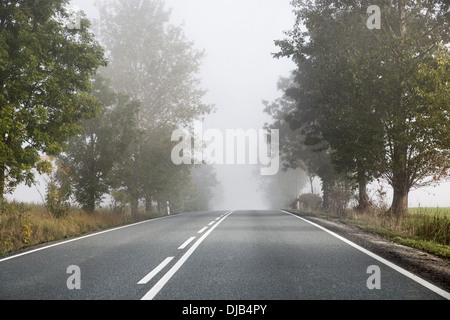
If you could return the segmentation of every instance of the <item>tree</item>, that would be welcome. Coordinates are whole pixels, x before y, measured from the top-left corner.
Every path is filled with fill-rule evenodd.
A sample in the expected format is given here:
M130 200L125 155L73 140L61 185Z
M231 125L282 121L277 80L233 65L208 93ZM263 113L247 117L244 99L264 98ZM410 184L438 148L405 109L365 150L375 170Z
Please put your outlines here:
M308 93L308 89L310 85L309 81L313 75L307 72L309 69L305 67L292 74L291 78L281 78L278 84L278 88L284 93L281 97L270 103L266 101L262 102L266 105L265 111L273 118L274 122L268 126L271 128L276 128L280 130L280 144L284 170L295 170L299 168L303 170L309 178L312 194L314 193L313 184L314 177L320 177L322 184L323 200L322 205L323 209L329 209L330 207L333 190L340 189L342 185L346 186L350 184L348 183L346 173L338 173L333 165L332 160L333 153L330 149L326 141L318 137L321 133L319 132L317 123L319 118L312 107L312 98Z
M133 99L140 101L142 105L139 115L139 126L151 131L160 125L169 124L176 125L189 123L193 120L210 112L213 107L202 102L205 91L200 88L200 80L197 75L200 67L200 63L204 53L195 49L193 43L186 40L182 28L169 24L170 11L164 9L164 2L156 0L142 1L110 0L100 5L100 18L98 24L98 34L109 54L110 63L107 68L102 71L111 81L113 88L128 95Z
M89 21L80 16L80 28L68 28L63 25L68 17L65 0L39 1L18 0L14 1L1 1L0 6L0 190L0 209L4 194L13 190L21 181L31 185L34 181L34 168L40 173L49 172L51 167L49 162L41 159L40 154L57 155L64 149L67 141L80 129L79 120L94 115L99 107L98 102L88 94L91 88L90 78L96 71L99 66L106 64L102 47L98 44L89 30Z
M137 125L140 135L127 156L127 162L117 171L126 170L117 176L122 176L121 185L126 187L131 202L132 212L137 213L139 201L143 199L149 204L156 196L160 201L163 196L169 198L169 184L173 189L173 198L182 190L183 184L171 184L175 181L185 181L187 167L174 168L170 156L170 133L178 126L186 126L211 111L213 107L202 102L205 91L200 88L200 81L197 76L203 52L196 50L191 42L186 40L182 29L169 23L170 11L165 10L163 1L136 1L112 0L100 5L100 18L97 25L98 33L109 54L110 64L102 72L110 81L115 92L122 92L134 100L139 101L141 106L137 115Z
M330 145L336 166L347 172L355 172L361 187L368 178L379 176L386 178L393 188L394 195L391 210L395 214L401 215L407 210L409 189L420 185L431 175L436 179L447 175L449 164L449 100L446 85L448 81L448 47L449 37L448 4L441 1L385 1L381 3L382 21L380 30L366 28L368 1L323 1L294 1L298 18L294 30L287 33L288 39L277 42L281 49L279 55L292 56L299 66L299 73L305 64L309 64L307 95L311 104L310 112L316 117L312 127L316 138L322 139ZM310 33L302 33L299 26L303 22ZM297 92L298 110L304 105ZM293 120L304 120L299 116Z
M283 93L281 97L271 102L267 101L262 101L265 107L264 112L271 116L274 121L270 124L266 124L266 128L270 129L278 129L280 138L281 156L284 170L301 168L309 178L311 193L314 193L313 181L317 175L318 153L314 152L313 148L304 144L304 136L300 130L293 129L289 122L289 116L296 110L296 102L294 98L290 97L287 93L294 88L298 88L294 79L294 73L288 78L281 77L278 82L278 90Z
M93 212L102 201L104 195L110 191L112 183L111 172L124 156L136 138L136 115L139 109L139 103L132 101L126 96L114 93L110 88L106 80L101 77L96 77L93 86L93 95L101 102L103 107L101 113L95 118L82 121L82 132L69 142L67 150L58 158L61 165L58 169L69 168L67 175L70 181L72 192L77 202L88 212Z
M219 183L217 179L215 170L213 165L197 165L192 168L191 173L191 179L192 183L189 187L188 194L185 203L184 210L191 211L205 211L210 210L210 206L214 195L213 190Z

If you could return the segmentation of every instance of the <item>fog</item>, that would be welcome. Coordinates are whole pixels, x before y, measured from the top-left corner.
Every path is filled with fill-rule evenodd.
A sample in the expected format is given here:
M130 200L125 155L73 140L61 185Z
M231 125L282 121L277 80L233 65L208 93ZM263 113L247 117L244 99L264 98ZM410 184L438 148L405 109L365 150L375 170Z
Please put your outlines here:
M273 41L283 38L283 31L291 29L295 21L289 0L166 0L166 6L172 9L172 23L176 25L183 24L187 39L194 41L197 48L204 49L206 54L201 70L202 87L208 91L204 98L205 103L214 104L217 112L206 117L203 122L204 131L211 128L224 132L228 129L259 129L272 120L263 111L262 100L272 101L280 96L281 92L277 91L277 82L280 76L287 76L296 65L288 59L276 59L271 55L278 50ZM254 173L258 166L252 165L216 165L217 178L220 184L216 189L216 195L212 201L212 209L262 209L270 207L267 196L261 189L262 177ZM450 183L443 183L438 187L423 188L410 193L410 206L450 206ZM21 186L12 197L25 201L42 202L38 189L44 195L45 186L40 178L41 184L32 188ZM96 18L96 10L92 0L73 0L72 3L85 12L89 18ZM305 179L299 179L293 193L308 192L309 188ZM315 190L320 191L320 184L317 180ZM379 186L375 184L370 188L373 190Z
M208 92L205 98L207 102L215 104L217 111L204 120L204 129L215 128L223 132L227 129L241 128L258 130L271 120L263 111L262 100L274 100L280 95L276 85L280 76L287 76L295 66L293 62L287 59L274 59L270 53L278 51L273 41L283 37L283 31L291 28L294 20L289 0L270 0L266 1L254 0L239 1L235 0L190 0L186 1L172 0L166 2L168 6L173 8L173 19L175 23L184 23L187 39L192 39L199 48L205 49L206 53L202 69L203 86ZM213 209L263 209L268 207L266 196L260 189L260 180L258 174L254 174L255 165L216 165L217 177L221 184L217 190L217 195L211 204Z

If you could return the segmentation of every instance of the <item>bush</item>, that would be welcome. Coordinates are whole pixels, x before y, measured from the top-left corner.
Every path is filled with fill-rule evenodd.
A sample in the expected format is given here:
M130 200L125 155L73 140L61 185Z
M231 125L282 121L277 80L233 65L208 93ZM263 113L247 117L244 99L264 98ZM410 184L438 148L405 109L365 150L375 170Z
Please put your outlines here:
M68 214L70 207L69 199L68 195L63 192L52 176L47 185L47 191L45 199L47 209L54 217L59 218L66 216Z
M319 195L315 194L307 193L309 194L302 194L300 197L300 207L301 209L318 210L320 207L322 203L322 199Z
M346 214L346 208L347 208L351 198L351 194L345 189L339 186L338 186L331 188L331 189L329 193L329 208L333 213L338 215L345 216Z

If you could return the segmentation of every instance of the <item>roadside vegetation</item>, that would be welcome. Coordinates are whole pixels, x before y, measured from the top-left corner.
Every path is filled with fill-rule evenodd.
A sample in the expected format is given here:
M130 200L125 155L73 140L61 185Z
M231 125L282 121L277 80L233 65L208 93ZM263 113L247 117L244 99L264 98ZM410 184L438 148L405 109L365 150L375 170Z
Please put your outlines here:
M100 208L91 214L81 209L73 207L67 208L66 214L58 216L54 214L43 204L28 204L21 202L8 202L4 204L3 212L0 216L1 221L0 226L0 255L2 255L39 244L71 238L90 233L158 217L165 215L163 211L159 212L155 210L149 213L142 209L138 215L132 215L129 208L118 211L117 208L111 207Z
M386 216L385 211L375 208L362 212L352 209L347 209L344 214L340 214L308 209L308 208L298 211L303 214L329 220L337 220L343 223L357 227L367 232L381 236L394 242L418 249L434 255L450 262L450 207L442 208L416 207L408 209L408 213L399 217L393 216Z

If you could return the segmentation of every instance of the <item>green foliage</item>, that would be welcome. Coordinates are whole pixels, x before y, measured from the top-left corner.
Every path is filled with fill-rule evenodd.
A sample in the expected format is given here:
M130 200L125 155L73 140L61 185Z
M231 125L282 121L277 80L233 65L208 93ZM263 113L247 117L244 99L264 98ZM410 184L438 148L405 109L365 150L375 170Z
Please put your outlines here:
M110 206L113 212L115 213L122 214L124 213L128 203L129 202L127 194L124 190L112 190L111 192L112 202Z
M369 30L366 24L368 1L343 1L323 0L318 1L293 1L297 18L294 29L286 33L288 38L276 42L281 50L276 56L291 56L299 68L294 72L296 85L285 93L297 102L295 109L286 114L285 118L292 128L301 132L307 145L322 145L329 153L335 169L353 177L360 187L360 203L365 200L365 185L373 179L381 177L386 179L395 190L391 209L394 214L403 214L407 209L408 192L411 188L430 182L430 175L435 181L448 176L450 157L449 123L450 101L448 90L449 62L448 3L437 1L422 2L416 5L409 5L404 1L380 3L382 17L381 30ZM309 31L303 32L300 27L303 23Z
M64 217L68 214L70 207L69 198L69 194L63 190L59 184L58 184L54 175L51 175L46 188L46 194L45 199L46 209L56 218L60 218Z
M114 167L121 163L127 151L135 142L137 133L136 122L136 113L139 107L138 103L134 102L122 95L114 93L109 87L107 81L100 77L96 77L93 83L94 95L103 105L101 113L95 118L86 120L81 122L82 132L69 142L67 151L59 157L60 164L59 169L63 167L68 168L68 178L74 198L87 212L93 212L98 204L102 202L104 194L109 191L112 183L110 174Z
M72 30L65 27L63 22L67 20L66 1L58 0L42 1L17 0L19 1L1 1L0 6L0 165L0 195L13 190L16 185L22 182L30 184L34 182L33 168L40 173L48 172L49 164L41 160L40 153L56 155L64 149L66 141L80 130L78 120L95 115L99 107L98 102L89 95L90 87L90 77L100 65L105 65L103 50L89 31L89 22L85 19L81 19L81 28Z

